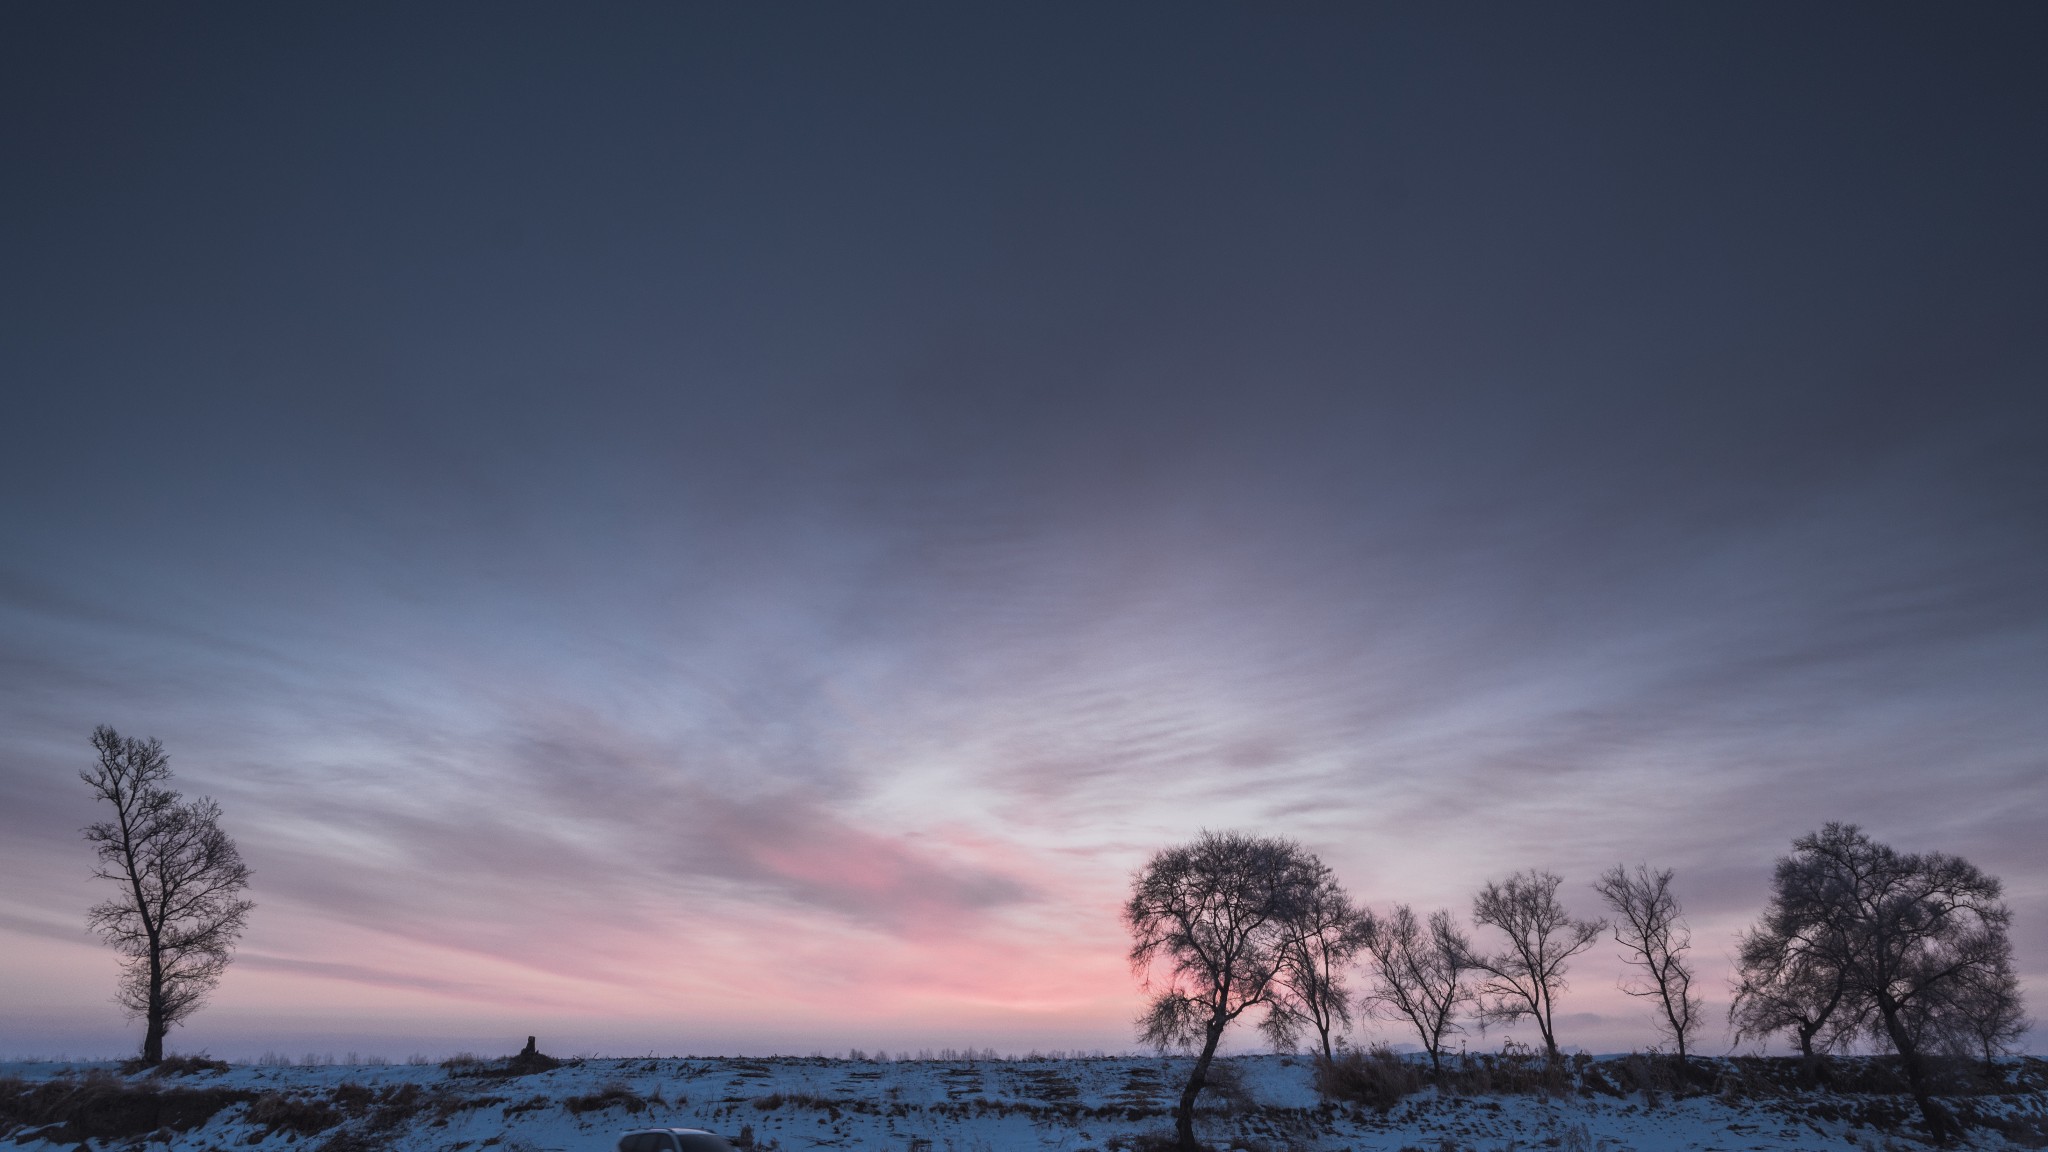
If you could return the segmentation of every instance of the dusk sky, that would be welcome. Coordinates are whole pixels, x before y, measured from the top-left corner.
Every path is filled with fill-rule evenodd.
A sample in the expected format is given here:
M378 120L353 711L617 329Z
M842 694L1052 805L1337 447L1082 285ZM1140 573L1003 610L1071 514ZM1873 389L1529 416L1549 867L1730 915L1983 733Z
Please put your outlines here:
M1903 850L1955 851L2005 880L2031 1012L2048 1017L2048 15L2044 5L48 5L0 7L0 1056L124 1054L141 1034L113 1003L117 958L89 934L92 727L163 739L183 790L214 797L253 872L251 927L212 1004L169 1038L175 1052L482 1052L751 1053L966 1047L1129 1050L1140 998L1117 909L1147 854L1213 827L1298 838L1370 905L1469 910L1476 888L1527 866L1559 871L1575 912L1600 911L1589 882L1617 861L1676 868L1720 1052L1730 953L1794 836L1842 819ZM1600 1052L1657 1041L1609 940L1576 963L1558 1038Z

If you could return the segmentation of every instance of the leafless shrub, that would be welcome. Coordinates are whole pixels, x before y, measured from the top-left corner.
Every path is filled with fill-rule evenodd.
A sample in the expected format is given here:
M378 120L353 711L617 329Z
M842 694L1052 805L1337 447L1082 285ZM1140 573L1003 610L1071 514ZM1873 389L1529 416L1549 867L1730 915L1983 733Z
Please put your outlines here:
M343 1121L343 1114L325 1102L270 1091L260 1096L250 1104L245 1117L249 1123L262 1127L267 1135L280 1131L288 1131L303 1135L312 1135L336 1126Z
M1639 1052L1630 1054L1620 1064L1625 1086L1639 1092L1646 1108L1655 1109L1662 1106L1664 1092L1668 1087L1668 1080L1657 1067L1654 1059Z
M441 1066L450 1078L509 1079L553 1070L564 1066L564 1061L534 1050L529 1042L529 1048L509 1057L491 1060L471 1052L459 1053L442 1062Z
M1552 1059L1528 1046L1510 1040L1503 1043L1500 1053L1462 1054L1438 1076L1441 1090L1467 1096L1531 1094L1546 1097L1562 1097L1572 1090L1570 1067L1562 1060Z
M1328 1100L1356 1103L1385 1113L1420 1086L1419 1069L1383 1045L1376 1045L1368 1051L1347 1050L1330 1059L1318 1059L1314 1071L1314 1083L1318 1093Z
M1207 1089L1225 1109L1232 1111L1244 1111L1255 1107L1256 1103L1245 1084L1241 1068L1236 1064L1227 1060L1221 1060L1212 1065L1207 1080Z
M638 1114L647 1108L647 1101L625 1085L614 1083L601 1086L598 1091L590 1094L569 1097L562 1099L562 1107L572 1114L578 1115L620 1107L632 1114Z
M230 1070L228 1062L212 1059L203 1053L196 1055L168 1056L151 1068L139 1059L122 1063L123 1073L130 1073L148 1067L152 1075L163 1077L189 1075L204 1073L224 1073Z
M442 1090L438 1099L413 1082L388 1086L379 1093L368 1122L368 1129L374 1132L385 1132L401 1127L429 1108L454 1098L454 1094ZM453 1112L451 1107L446 1113L436 1108L437 1113L444 1115Z

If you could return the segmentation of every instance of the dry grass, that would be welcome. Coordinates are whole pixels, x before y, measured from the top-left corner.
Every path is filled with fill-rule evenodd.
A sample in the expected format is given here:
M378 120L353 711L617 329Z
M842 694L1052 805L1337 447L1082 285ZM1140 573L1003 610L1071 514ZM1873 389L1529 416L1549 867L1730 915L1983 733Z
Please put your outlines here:
M1346 1051L1327 1061L1318 1057L1313 1070L1316 1090L1327 1100L1358 1104L1384 1114L1422 1084L1423 1070L1382 1045L1377 1045L1367 1052Z
M251 1103L245 1118L251 1124L263 1128L266 1134L284 1131L305 1135L316 1134L339 1125L344 1117L342 1112L326 1101L274 1092L269 1092L258 1097Z
M221 1110L253 1098L253 1092L221 1088L165 1088L153 1078L135 1084L102 1070L94 1070L81 1077L63 1077L34 1084L18 1079L0 1080L0 1127L11 1133L24 1128L44 1128L43 1139L66 1143L144 1135L162 1130L187 1131L204 1125Z
M619 1107L632 1114L637 1114L647 1109L648 1101L625 1085L616 1083L601 1086L597 1092L587 1095L564 1098L561 1106L571 1114L578 1115Z

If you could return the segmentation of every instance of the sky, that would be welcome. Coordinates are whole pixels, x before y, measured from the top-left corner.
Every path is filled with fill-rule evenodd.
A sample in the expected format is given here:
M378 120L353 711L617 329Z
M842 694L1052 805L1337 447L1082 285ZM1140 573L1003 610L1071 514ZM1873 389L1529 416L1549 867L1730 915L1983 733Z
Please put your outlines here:
M1903 850L1958 852L2003 879L2033 1012L2048 1009L2048 259L2048 12L2037 6L388 5L151 7L75 3L0 10L0 1056L120 1054L141 1035L112 1002L117 960L88 933L91 729L162 739L182 790L214 798L253 873L254 914L224 983L169 1046L221 1055L501 1051L708 1053L1133 1049L1140 998L1117 909L1149 854L1215 828L1298 839L1368 905L1469 910L1476 889L1525 867L1555 870L1577 915L1600 912L1590 881L1619 861L1675 868L1720 1051L1730 953L1795 836L1842 819ZM1655 1044L1647 1007L1622 995L1616 945L1576 960L1559 1040L1600 1052Z

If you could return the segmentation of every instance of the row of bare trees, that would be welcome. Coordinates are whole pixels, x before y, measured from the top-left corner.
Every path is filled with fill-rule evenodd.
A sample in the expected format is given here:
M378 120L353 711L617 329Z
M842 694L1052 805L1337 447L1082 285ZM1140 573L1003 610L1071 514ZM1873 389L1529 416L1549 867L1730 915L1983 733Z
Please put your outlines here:
M1506 943L1494 953L1476 950L1447 912L1436 912L1424 923L1404 904L1382 919L1354 902L1326 864L1292 840L1207 831L1191 843L1162 850L1137 875L1123 914L1135 940L1129 958L1154 994L1138 1023L1141 1039L1158 1047L1187 1049L1196 1055L1175 1111L1176 1138L1193 1149L1192 1111L1225 1030L1248 1011L1263 1009L1261 1027L1276 1046L1292 1049L1309 1030L1328 1061L1354 1010L1346 979L1361 953L1369 957L1373 988L1358 1002L1368 1013L1410 1021L1436 1066L1447 1036L1461 1029L1460 1018L1473 1013L1481 1023L1535 1020L1551 1057L1558 1054L1553 1014L1570 958L1590 947L1609 923L1571 918L1556 895L1562 879L1552 872L1528 871L1485 886L1474 900L1473 919L1498 931ZM1603 879L1602 892L1625 918L1616 936L1649 960L1649 983L1669 1006L1675 1003L1681 1045L1699 1012L1692 997L1669 875L1616 869Z
M1610 931L1630 969L1621 990L1646 1001L1681 1064L1686 1060L1706 1020L1688 954L1692 943L1670 869L1617 865L1592 884L1613 918L1574 919L1559 898L1561 876L1532 869L1486 885L1473 897L1472 920L1500 937L1496 949L1478 949L1448 909L1421 915L1405 903L1379 915L1353 902L1326 864L1291 840L1207 831L1193 842L1161 851L1137 874L1123 915L1135 938L1129 959L1153 995L1137 1026L1144 1042L1197 1055L1174 1115L1178 1140L1193 1148L1192 1110L1226 1028L1254 1008L1264 1012L1259 1025L1276 1047L1290 1050L1312 1032L1323 1060L1331 1060L1356 1007L1377 1018L1407 1023L1438 1072L1448 1041L1466 1027L1533 1021L1552 1060L1561 1055L1554 1018L1571 961ZM1950 1125L1928 1093L1922 1055L1932 1050L1996 1055L2026 1029L1998 881L1955 856L1898 854L1850 825L1832 824L1800 840L1775 869L1771 906L1741 942L1732 1019L1738 1041L1787 1034L1808 1057L1861 1036L1900 1055L1932 1134L1946 1136ZM1361 959L1370 985L1355 1001L1346 981Z
M1550 1058L1560 1055L1554 1017L1558 998L1567 988L1568 961L1591 946L1609 927L1635 971L1622 985L1624 991L1656 1002L1658 1024L1683 1060L1700 1023L1704 1003L1692 991L1694 972L1685 955L1691 945L1671 883L1673 873L1617 865L1593 885L1616 917L1611 921L1573 919L1556 895L1563 879L1554 873L1531 870L1485 885L1474 899L1473 920L1497 930L1505 945L1492 953L1476 949L1448 910L1433 911L1425 921L1404 903L1382 918L1360 911L1369 924L1365 945L1371 985L1361 1004L1379 1018L1404 1021L1413 1028L1436 1071L1449 1038L1462 1031L1462 1018L1483 1025L1529 1020L1536 1025Z

